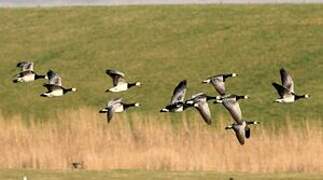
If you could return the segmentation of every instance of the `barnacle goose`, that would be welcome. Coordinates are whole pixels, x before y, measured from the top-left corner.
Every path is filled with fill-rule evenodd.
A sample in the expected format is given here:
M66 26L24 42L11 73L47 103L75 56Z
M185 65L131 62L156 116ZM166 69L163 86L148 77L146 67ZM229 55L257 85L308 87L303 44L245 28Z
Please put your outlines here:
M113 82L113 87L106 90L106 92L119 92L126 91L130 88L136 86L141 86L141 84L140 82L128 83L125 79L125 74L119 71L115 70L108 69L107 71L106 69L106 74L110 76L112 78Z
M49 78L48 83L43 84L44 87L47 88L48 91L44 93L41 94L41 96L46 97L57 97L62 96L69 92L75 92L78 90L75 88L65 88L62 84L62 80L60 76L58 74L51 70L50 69L47 73L47 77Z
M30 82L39 79L47 79L49 78L45 75L40 75L34 72L34 63L29 61L22 61L17 64L16 67L22 69L20 70L22 71L15 75L15 77L13 81L14 83L23 82Z
M308 94L302 95L297 95L294 90L294 83L292 78L290 74L283 68L281 68L280 71L281 81L282 85L281 85L277 83L276 82L272 83L273 87L276 89L278 94L279 94L280 98L277 99L273 102L282 103L292 103L300 99L305 98L309 98L309 96Z
M127 110L128 108L133 107L138 107L141 105L138 103L125 103L122 98L115 98L117 99L110 100L107 104L107 106L99 111L101 113L107 113L107 121L108 123L111 121L114 112L123 112Z
M187 107L184 102L186 92L187 82L186 80L181 80L174 90L171 99L170 103L164 108L159 111L161 112L182 112Z

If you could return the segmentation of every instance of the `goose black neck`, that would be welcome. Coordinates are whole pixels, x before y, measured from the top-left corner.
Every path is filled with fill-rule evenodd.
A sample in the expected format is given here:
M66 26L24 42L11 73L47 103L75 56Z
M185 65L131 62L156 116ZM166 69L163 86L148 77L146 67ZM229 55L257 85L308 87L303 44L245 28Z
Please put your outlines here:
M232 76L232 74L224 74L223 76L223 80L224 82L227 78Z
M64 94L72 91L72 88L63 88L63 90Z
M137 83L128 83L127 87L130 88L137 85L135 84Z
M246 96L236 96L236 98L237 100L242 99L246 98L244 97Z
M126 109L130 107L134 107L135 105L135 103L130 103L128 104L124 103L123 105L124 109Z
M41 75L35 74L35 79L45 79L45 75Z
M223 77L223 81L225 81L228 77L232 77L233 76L232 72L231 74L224 74Z
M246 123L247 125L254 124L256 123L253 121L246 121Z
M215 97L211 96L206 96L207 101L215 99L217 99L216 95Z
M295 100L296 100L300 99L305 98L305 95L295 95Z

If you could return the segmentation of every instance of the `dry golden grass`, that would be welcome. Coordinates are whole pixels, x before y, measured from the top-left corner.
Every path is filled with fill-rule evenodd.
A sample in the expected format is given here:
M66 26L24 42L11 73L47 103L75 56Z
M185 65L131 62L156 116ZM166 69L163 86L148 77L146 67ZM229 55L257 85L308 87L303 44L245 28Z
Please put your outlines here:
M262 126L252 127L252 136L243 147L239 145L232 131L225 131L224 126L230 123L227 119L218 120L215 127L209 127L203 123L198 115L191 120L184 116L177 124L172 123L168 115L162 115L155 117L140 117L135 115L127 116L123 114L116 115L111 123L107 125L103 115L87 108L78 110L64 113L56 119L41 123L26 123L17 117L0 121L0 168L24 168L47 169L66 169L71 168L71 162L83 161L86 169L96 170L123 169L170 170L194 170L224 172L232 171L239 172L323 172L323 130L321 125L317 123L305 123L301 126L289 123L278 129Z

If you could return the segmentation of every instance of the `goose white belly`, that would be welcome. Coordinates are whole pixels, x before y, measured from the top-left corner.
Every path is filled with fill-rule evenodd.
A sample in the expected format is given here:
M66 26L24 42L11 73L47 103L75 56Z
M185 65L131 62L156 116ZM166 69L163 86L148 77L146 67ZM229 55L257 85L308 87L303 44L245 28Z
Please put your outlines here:
M24 76L17 79L18 81L23 82L28 82L36 80L35 79L35 74L28 74Z
M64 93L62 89L56 89L52 91L48 93L47 94L51 97L56 97L64 95Z
M118 83L117 86L115 86L109 89L109 91L113 92L117 92L126 91L128 88L128 84L126 83Z
M291 103L295 102L295 96L287 96L280 99L277 99L276 102L283 103Z
M176 107L175 112L183 112L184 108L183 110L183 106L177 108Z
M121 105L117 106L114 110L114 112L123 112L124 110L123 105Z

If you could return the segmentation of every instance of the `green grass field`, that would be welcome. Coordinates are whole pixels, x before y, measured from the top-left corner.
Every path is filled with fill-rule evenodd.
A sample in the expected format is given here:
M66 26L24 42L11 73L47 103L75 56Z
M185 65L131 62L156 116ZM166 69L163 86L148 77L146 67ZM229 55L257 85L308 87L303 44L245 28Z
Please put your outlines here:
M4 116L21 114L25 117L47 118L64 109L88 106L100 109L110 98L123 97L129 101L139 101L143 106L135 112L160 116L159 109L167 103L176 84L183 79L188 79L188 96L200 91L216 95L213 87L201 84L202 80L211 75L224 72L235 72L239 74L239 78L231 79L227 82L228 92L251 95L251 100L240 102L245 118L268 122L289 117L293 119L320 119L323 115L321 109L323 105L323 80L321 75L323 67L323 5L237 5L233 6L221 5L200 6L189 5L187 6L132 6L110 7L83 7L0 9L0 57L1 61L0 72L0 108ZM47 89L41 87L42 80L27 84L12 84L12 76L18 71L14 68L17 62L26 59L34 61L37 73L45 73L50 68L61 74L64 85L77 87L79 91L62 98L47 99L38 96ZM296 92L310 94L312 98L306 101L302 100L295 104L287 105L272 104L277 95L271 85L272 81L280 81L278 70L283 66L295 77ZM125 93L111 94L103 92L111 85L111 81L103 71L108 68L115 68L125 72L130 81L140 80L144 85ZM211 105L214 116L226 113L224 109Z
M124 179L143 180L152 180L150 179L159 180L198 180L208 180L212 179L223 180L228 180L231 178L238 180L269 180L273 179L278 180L317 180L322 179L322 174L309 174L287 173L282 174L278 173L266 174L256 174L234 173L226 173L226 174L207 172L177 172L155 171L129 170L115 170L103 172L91 171L46 171L24 170L0 170L0 178L3 180L13 180L22 179L23 176L26 176L33 180L93 180L112 179L116 179L120 180Z

